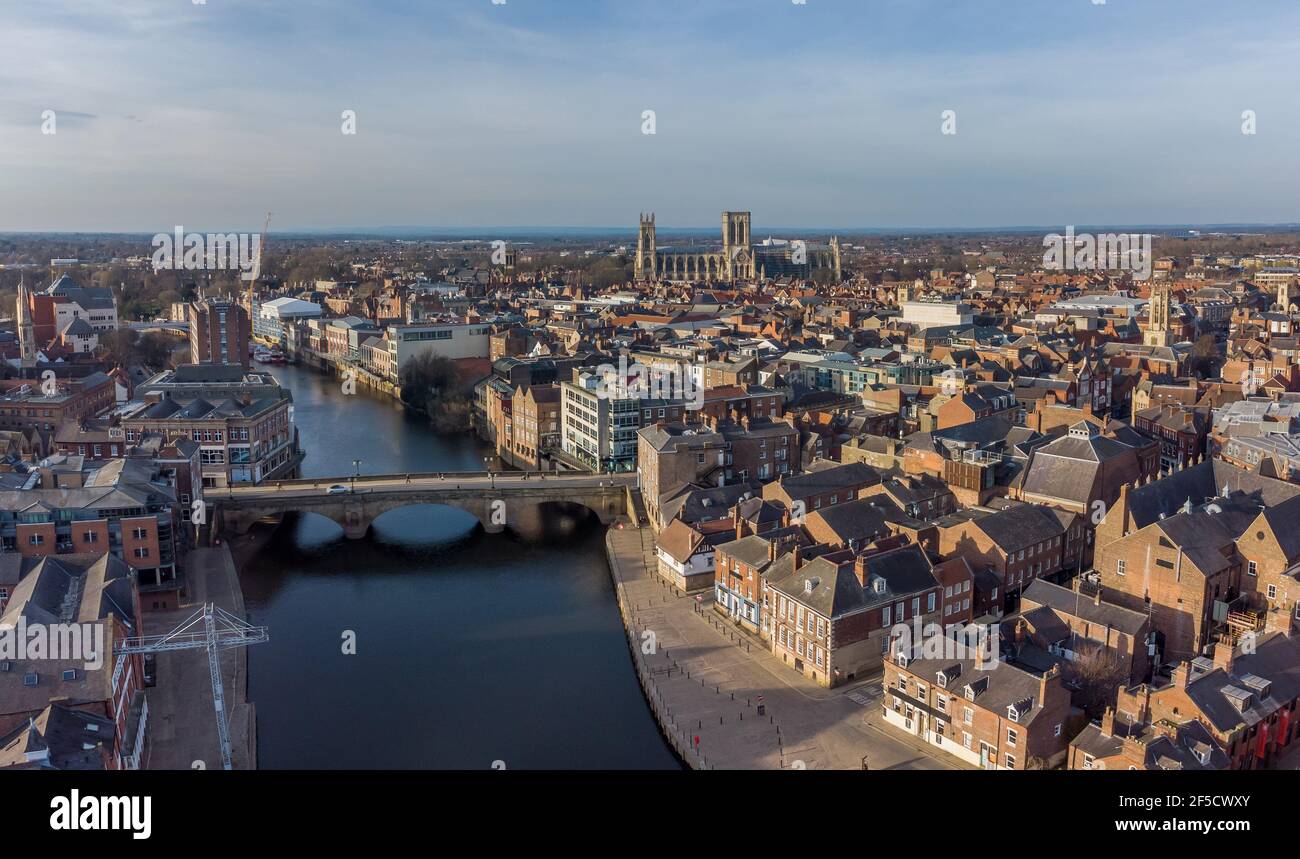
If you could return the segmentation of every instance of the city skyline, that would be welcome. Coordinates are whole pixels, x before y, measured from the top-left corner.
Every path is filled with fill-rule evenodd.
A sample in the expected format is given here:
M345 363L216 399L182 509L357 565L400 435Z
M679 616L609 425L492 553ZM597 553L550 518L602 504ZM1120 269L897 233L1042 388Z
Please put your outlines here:
M333 232L404 229L621 229L635 209L656 210L664 226L708 228L720 205L742 205L776 230L972 230L1074 224L1184 225L1294 223L1297 180L1286 159L1299 126L1285 89L1299 12L1281 3L1262 4L1248 21L1213 3L1004 3L997 18L975 4L905 3L573 3L341 4L168 3L139 0L101 11L63 2L14 8L0 79L0 185L7 190L0 232L160 232L174 226L255 229L270 209L278 231ZM342 134L343 111L355 111L355 135ZM43 135L44 111L54 111L56 133ZM1244 111L1254 111L1255 134L1243 134ZM947 110L955 111L955 134L942 133ZM645 110L654 110L654 134L643 134Z

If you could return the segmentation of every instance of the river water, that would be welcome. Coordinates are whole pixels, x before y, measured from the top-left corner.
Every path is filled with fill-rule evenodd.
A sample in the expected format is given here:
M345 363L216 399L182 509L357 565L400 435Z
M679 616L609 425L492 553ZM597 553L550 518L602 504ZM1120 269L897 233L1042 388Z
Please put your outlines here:
M485 534L470 515L450 507L422 506L395 510L377 519L367 539L347 542L335 522L312 514L290 516L239 574L251 622L270 628L270 642L249 649L250 698L256 705L260 768L505 768L605 769L678 767L642 696L630 660L604 554L603 528L584 508L543 507L521 533ZM386 399L364 392L344 397L338 381L304 367L276 367L275 376L294 394L296 422L305 451L304 476L343 476L359 467L361 474L481 470L487 449L470 434L442 437ZM355 638L355 654L344 653L345 639Z

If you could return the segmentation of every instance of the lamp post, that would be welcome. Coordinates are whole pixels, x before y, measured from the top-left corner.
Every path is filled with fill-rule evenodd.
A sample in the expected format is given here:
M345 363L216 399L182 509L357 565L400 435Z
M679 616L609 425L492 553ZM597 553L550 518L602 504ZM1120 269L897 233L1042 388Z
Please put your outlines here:
M490 484L493 489L495 488L494 479L494 473L491 467L491 461L492 457L488 456L484 456L485 469L489 475L490 480Z
M359 476L359 468L361 463L361 459L353 459L354 470L354 474L352 480L352 486L354 492L356 480Z

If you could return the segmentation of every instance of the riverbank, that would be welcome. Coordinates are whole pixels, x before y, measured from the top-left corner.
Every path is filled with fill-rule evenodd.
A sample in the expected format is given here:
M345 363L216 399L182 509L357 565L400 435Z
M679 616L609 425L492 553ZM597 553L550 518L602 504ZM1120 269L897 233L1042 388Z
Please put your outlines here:
M213 694L206 651L184 650L159 653L156 658L157 685L148 690L150 721L148 730L149 746L145 767L151 769L220 769L222 765L213 705ZM177 611L144 613L145 635L161 635L169 632L209 602L239 617L246 618L244 601L233 556L227 546L193 548L187 556L185 601ZM256 710L248 695L248 647L223 649L220 659L234 769L257 769Z
M871 769L959 769L964 764L882 724L880 675L833 689L824 689L781 663L758 638L741 631L713 611L711 594L685 596L657 574L652 531L621 519L606 532L606 555L637 678L663 735L686 765L695 769L863 769L865 760Z

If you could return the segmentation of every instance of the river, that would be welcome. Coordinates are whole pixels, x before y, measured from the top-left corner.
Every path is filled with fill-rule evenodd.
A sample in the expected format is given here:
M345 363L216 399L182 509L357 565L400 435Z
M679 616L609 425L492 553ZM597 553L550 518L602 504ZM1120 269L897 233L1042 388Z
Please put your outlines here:
M256 705L258 758L260 768L606 769L677 768L677 762L659 733L634 675L605 559L603 528L584 508L543 507L525 533L485 534L470 515L451 507L427 506L395 510L379 518L365 540L346 541L336 523L312 514L290 517L239 574L251 622L269 626L271 642L249 649L250 698ZM479 470L489 449L471 435L440 436L389 400L365 392L344 397L338 381L304 367L275 367L274 374L294 394L296 423L306 455L304 477L351 474L358 459L361 474ZM355 653L345 653L345 639L355 639Z

